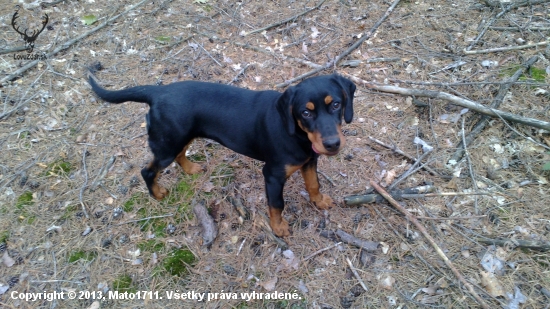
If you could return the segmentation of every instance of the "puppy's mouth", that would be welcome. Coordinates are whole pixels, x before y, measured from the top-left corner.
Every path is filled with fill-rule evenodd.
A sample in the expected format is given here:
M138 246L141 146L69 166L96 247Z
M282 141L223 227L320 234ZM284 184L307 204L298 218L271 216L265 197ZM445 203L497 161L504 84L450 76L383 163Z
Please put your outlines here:
M338 151L328 152L329 151L322 152L318 151L315 147L313 143L312 145L312 149L315 153L324 155L328 156L332 156L337 155L339 151L337 150Z

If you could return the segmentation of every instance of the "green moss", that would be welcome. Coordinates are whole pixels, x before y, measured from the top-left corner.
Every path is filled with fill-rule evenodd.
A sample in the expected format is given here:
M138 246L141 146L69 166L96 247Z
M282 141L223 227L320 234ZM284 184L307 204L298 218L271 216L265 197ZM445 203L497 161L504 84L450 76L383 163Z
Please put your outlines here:
M233 167L229 166L230 165L223 163L225 164L220 164L213 172L211 177L215 185L223 187L226 186L234 180L234 171Z
M151 252L149 253L159 252L163 250L165 246L164 243L155 239L151 239L140 243L139 242L137 246L141 251L146 252Z
M155 39L161 43L167 43L171 41L171 37L167 36L160 35L162 36L157 36Z
M66 207L64 213L61 217L60 219L62 220L66 220L73 216L76 212L80 209L78 205L74 204L76 205L70 205Z
M113 290L124 293L125 292L131 293L135 293L137 291L135 287L133 286L132 282L132 278L128 275L121 275L115 279L113 283Z
M44 176L66 176L71 172L72 168L72 164L69 162L63 160L59 160L49 164L45 170L41 175Z
M170 193L166 200L169 205L175 204L187 199L188 201L194 194L194 188L192 184L193 182L193 175L190 176L186 175L183 180L182 180L173 188L172 188Z
M122 207L125 212L130 212L134 210L136 205L144 205L148 203L148 199L147 195L141 192L136 192L138 193L135 193L124 203Z
M25 207L25 206L29 206L33 204L33 195L31 191L27 191L18 197L18 198L15 205L16 209L23 211Z
M4 231L0 232L0 243L6 243L8 241L9 237L9 232L7 231Z
M188 271L187 267L194 265L196 258L190 250L186 249L175 249L166 257L163 263L164 270L173 276L178 276L187 275Z
M91 261L97 257L97 252L93 251L85 251L82 250L78 251L72 252L68 259L69 263L73 263L78 261L81 260L87 261Z
M521 81L528 81L544 83L547 75L545 69L538 68L533 66L531 66L527 72L527 75L523 74L519 79ZM517 70L522 67L519 65L515 65L511 66L502 68L499 75L502 77L511 77Z

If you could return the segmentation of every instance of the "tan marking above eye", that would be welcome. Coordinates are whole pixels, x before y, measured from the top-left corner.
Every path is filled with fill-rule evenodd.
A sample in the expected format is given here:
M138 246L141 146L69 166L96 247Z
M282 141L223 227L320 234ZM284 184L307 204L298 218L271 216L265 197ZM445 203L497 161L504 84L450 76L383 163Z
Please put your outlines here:
M306 108L310 110L314 110L315 108L315 107L314 103L310 102L309 101L306 105Z
M325 104L327 104L327 105L332 103L333 99L329 94L327 97L326 95L324 102L325 100Z

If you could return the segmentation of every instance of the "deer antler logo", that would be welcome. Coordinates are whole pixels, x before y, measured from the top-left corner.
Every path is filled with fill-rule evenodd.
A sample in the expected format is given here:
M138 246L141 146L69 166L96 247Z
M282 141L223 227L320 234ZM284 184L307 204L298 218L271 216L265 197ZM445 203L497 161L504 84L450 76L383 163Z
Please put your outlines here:
M45 28L49 20L47 13L42 16L42 28L39 30L32 30L32 33L28 34L28 29L25 29L23 33L19 30L19 26L17 26L16 21L19 17L18 12L20 7L17 5L17 9L13 15L11 23L15 31L20 34L23 39L24 39L27 52L30 53L32 52L34 47L34 43L38 36Z

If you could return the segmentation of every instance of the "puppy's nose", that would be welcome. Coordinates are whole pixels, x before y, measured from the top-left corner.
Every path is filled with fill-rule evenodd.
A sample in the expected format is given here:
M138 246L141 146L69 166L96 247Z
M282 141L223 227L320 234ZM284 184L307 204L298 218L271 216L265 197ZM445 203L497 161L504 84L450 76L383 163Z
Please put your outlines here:
M339 150L340 144L340 138L338 137L331 137L333 138L328 138L324 140L323 141L323 145L328 152L335 152Z

